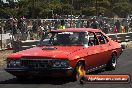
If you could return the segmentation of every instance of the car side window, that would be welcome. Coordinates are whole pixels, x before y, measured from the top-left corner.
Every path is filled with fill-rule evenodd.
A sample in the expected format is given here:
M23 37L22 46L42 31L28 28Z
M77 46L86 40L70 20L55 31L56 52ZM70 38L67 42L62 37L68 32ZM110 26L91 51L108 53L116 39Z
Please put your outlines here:
M96 37L94 33L93 32L89 32L89 38L88 45L91 46L98 45L98 42Z
M95 33L101 45L102 44L106 44L108 41L109 40L105 37L107 36L104 36L101 32L97 32Z

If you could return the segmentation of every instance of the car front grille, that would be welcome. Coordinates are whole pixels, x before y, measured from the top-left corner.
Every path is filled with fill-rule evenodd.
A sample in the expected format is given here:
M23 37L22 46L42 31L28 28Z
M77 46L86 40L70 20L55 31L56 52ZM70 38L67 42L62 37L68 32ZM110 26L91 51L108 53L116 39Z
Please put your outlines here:
M47 69L52 67L52 60L48 59L21 59L21 65L22 67L33 68L47 68Z

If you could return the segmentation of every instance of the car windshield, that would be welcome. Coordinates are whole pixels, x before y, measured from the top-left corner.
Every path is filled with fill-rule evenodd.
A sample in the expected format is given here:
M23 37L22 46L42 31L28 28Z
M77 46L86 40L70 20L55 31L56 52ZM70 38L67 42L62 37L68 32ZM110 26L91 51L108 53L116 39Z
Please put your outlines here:
M70 45L68 46L73 45L84 45L85 42L85 38L84 40L86 32L48 32L50 33L46 33L45 36L44 34L41 40L40 41L40 45L56 45L54 46L63 45L68 45L66 46Z

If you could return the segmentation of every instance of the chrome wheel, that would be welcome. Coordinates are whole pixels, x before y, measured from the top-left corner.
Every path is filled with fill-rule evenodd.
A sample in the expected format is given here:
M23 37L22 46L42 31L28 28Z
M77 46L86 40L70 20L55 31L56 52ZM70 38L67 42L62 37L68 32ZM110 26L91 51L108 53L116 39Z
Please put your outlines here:
M117 62L116 56L114 54L112 57L112 62L111 63L113 68L116 68Z
M112 54L111 59L107 64L106 66L106 70L115 70L115 69L117 65L117 59L116 54Z

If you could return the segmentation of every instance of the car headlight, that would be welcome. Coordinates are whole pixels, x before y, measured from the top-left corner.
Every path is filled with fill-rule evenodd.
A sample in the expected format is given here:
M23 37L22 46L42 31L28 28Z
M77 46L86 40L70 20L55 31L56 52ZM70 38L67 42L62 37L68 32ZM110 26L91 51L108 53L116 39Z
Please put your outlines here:
M63 67L64 68L69 67L69 61L65 60L55 60L53 63L53 67L57 67L55 68L59 67Z
M7 62L7 66L10 67L20 67L21 65L21 64L20 60L11 60Z

